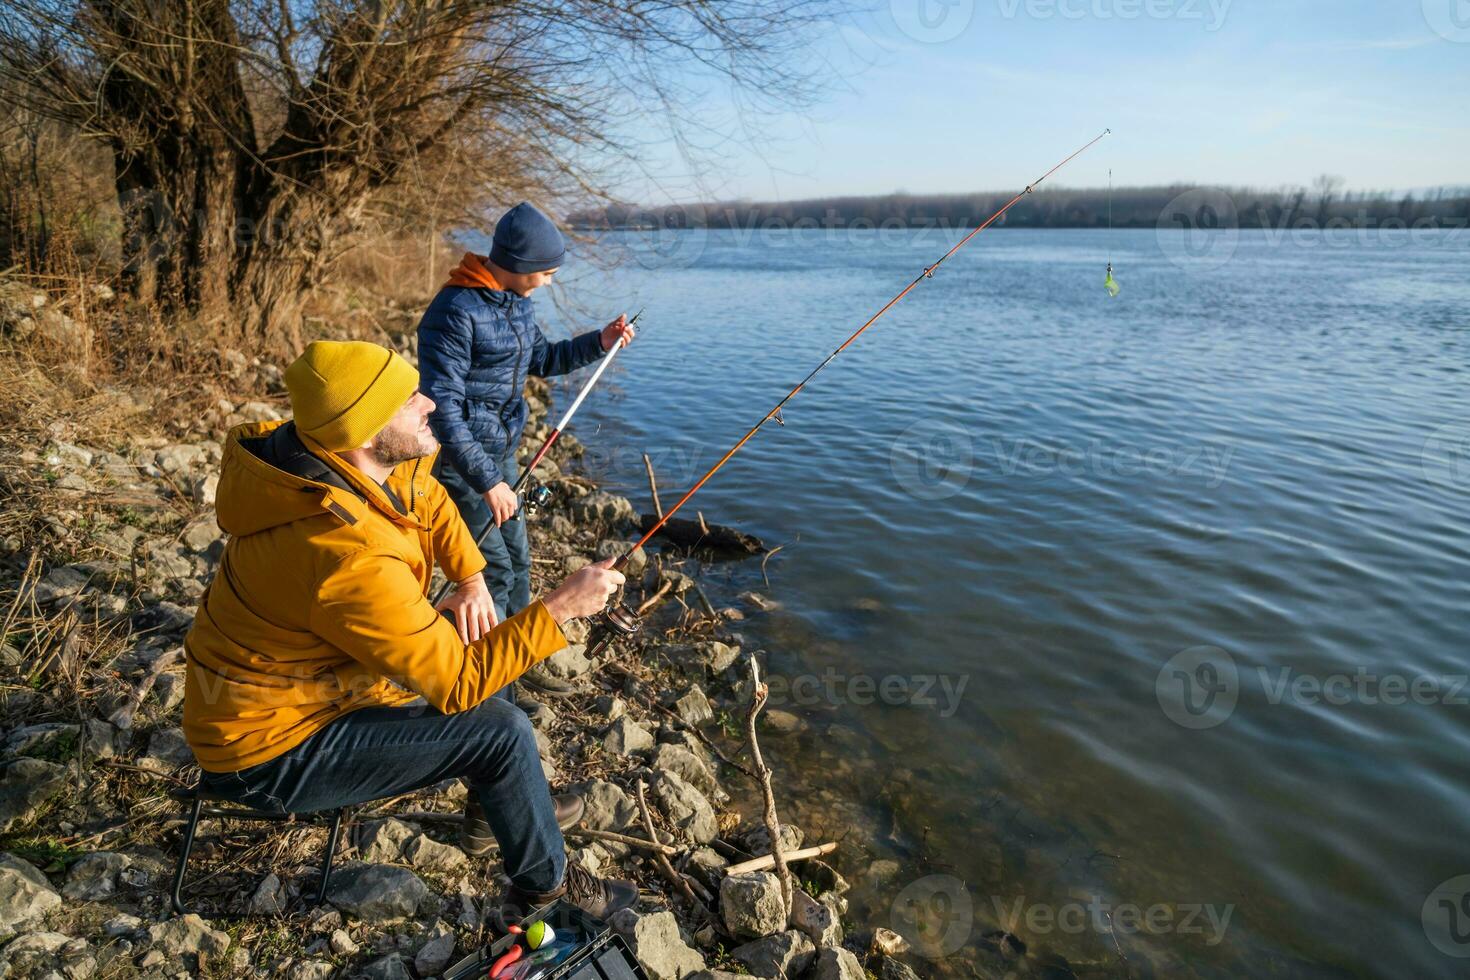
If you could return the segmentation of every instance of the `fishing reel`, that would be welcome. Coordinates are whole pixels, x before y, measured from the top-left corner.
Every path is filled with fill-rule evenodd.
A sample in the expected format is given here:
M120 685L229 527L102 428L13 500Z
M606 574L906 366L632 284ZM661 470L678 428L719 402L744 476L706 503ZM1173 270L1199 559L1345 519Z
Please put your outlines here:
M614 642L634 635L640 631L642 623L639 614L625 603L604 610L595 617L586 647L585 656L590 659L596 658Z
M524 493L522 505L527 517L535 517L539 511L554 499L554 491L549 487L538 482L533 484Z

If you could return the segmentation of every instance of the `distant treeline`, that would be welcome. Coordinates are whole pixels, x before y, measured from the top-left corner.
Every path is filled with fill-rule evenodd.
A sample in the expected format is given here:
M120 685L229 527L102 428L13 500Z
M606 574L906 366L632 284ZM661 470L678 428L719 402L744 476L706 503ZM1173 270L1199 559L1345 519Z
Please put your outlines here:
M1267 190L1183 185L1117 189L1111 193L1112 224L1116 227L1227 227L1256 228L1466 227L1470 222L1470 188L1444 188L1416 193L1342 192L1338 180L1324 177L1308 187ZM1015 192L958 194L847 196L784 202L737 201L659 206L612 205L573 213L567 217L574 226L585 230L616 228L714 228L718 229L908 227L974 227L1003 206ZM1105 189L1041 190L1020 200L1004 217L1005 226L1032 228L1105 228L1109 221L1109 192Z

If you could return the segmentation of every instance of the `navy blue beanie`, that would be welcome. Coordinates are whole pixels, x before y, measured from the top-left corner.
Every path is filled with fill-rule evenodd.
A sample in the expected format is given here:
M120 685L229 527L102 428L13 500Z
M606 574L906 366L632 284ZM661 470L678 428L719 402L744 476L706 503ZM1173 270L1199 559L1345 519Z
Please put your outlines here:
M545 271L562 266L566 252L564 238L553 222L529 202L522 202L505 213L497 223L489 256L490 262L512 273L532 273Z

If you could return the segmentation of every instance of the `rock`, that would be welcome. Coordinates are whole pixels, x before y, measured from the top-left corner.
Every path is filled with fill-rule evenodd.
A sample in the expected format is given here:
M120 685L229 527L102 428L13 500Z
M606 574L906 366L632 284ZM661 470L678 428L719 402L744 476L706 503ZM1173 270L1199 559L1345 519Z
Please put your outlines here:
M819 947L829 947L841 945L843 938L843 930L839 918L830 907L814 898L798 887L794 887L790 925L807 936Z
M651 758L651 766L656 769L674 772L709 798L719 801L727 798L714 773L698 755L684 745L665 743L657 746Z
M746 831L741 837L745 850L754 855L765 855L771 853L771 838L768 830L762 823ZM784 823L779 825L783 852L788 853L800 848L804 839L804 832L794 824Z
M277 968L279 972L289 980L329 980L336 972L336 966L324 960L308 959L291 960L289 969Z
M105 720L98 718L88 718L85 724L85 731L82 738L82 750L90 759L104 759L114 757L117 753L117 729Z
M867 870L867 877L873 882L884 882L897 876L901 871L901 867L898 861L891 859L881 859L871 862Z
M612 558L620 558L627 554L627 559L622 571L631 579L641 575L646 567L647 559L644 549L640 548L630 553L627 550L632 542L611 539L600 541L594 551L595 559L600 561Z
M207 453L203 446L192 444L175 444L158 449L154 454L153 463L157 468L170 475L184 473L204 465L208 459Z
M634 753L651 750L655 744L653 735L630 717L625 715L612 723L603 739L603 745L610 754L626 757Z
M0 852L0 942L4 942L18 932L38 924L47 912L62 904L62 899L43 873L28 862L11 854Z
M573 679L586 674L593 664L585 657L585 644L573 643L547 658L541 665L547 672L560 679Z
M739 939L753 939L769 936L785 928L786 918L779 880L775 874L763 871L730 876L721 883L719 899L721 916L729 933Z
M861 963L855 955L847 949L837 947L822 949L817 956L813 980L865 980L866 975Z
M188 524L182 533L181 540L190 551L201 554L207 553L216 542L222 539L223 533L219 528L215 516L211 513Z
M890 957L884 957L878 972L879 980L919 980L918 974L910 967L898 960Z
M590 564L591 560L584 555L576 554L566 555L562 560L562 568L564 576L568 576Z
M596 699L592 707L592 714L597 717L608 722L615 721L626 714L626 704L622 699L614 695L602 695Z
M772 709L765 712L761 717L765 727L778 734L789 735L798 733L806 727L804 721L794 713L779 709Z
M331 932L328 941L328 946L332 953L339 956L352 956L358 952L359 946L345 929L336 929Z
M86 350L91 344L91 332L89 328L56 309L47 307L35 319L35 335L56 346L69 351L78 352Z
M366 980L413 980L408 968L408 962L404 956L395 952L382 957L367 964L355 975Z
M49 604L61 599L80 595L89 584L89 577L86 573L71 567L58 567L51 570L36 583L33 594L36 601L42 604Z
M679 980L705 968L703 956L684 941L680 933L677 920L672 912L666 911L650 914L640 914L631 909L624 909L613 916L610 925L628 941L631 950L652 980Z
M428 941L419 949L414 958L414 967L420 977L424 977L439 974L448 964L453 955L456 940L455 933L441 922L437 922Z
M729 864L728 860L710 847L699 847L691 853L687 869L706 884L718 888L718 881L722 879Z
M62 893L67 899L83 901L102 901L115 893L119 874L131 863L126 855L110 852L95 852L84 857L71 866Z
M367 822L364 826L359 841L361 860L368 863L396 863L403 860L403 851L408 842L416 836L417 831L404 822L391 818Z
M156 713L160 716L165 716L171 713L183 701L185 690L185 681L182 675L170 673L163 673L158 676L151 692L155 702Z
M329 898L332 904L345 913L370 924L385 924L413 917L429 896L429 890L418 876L406 868L355 862L346 866L332 876Z
M139 931L143 929L143 921L136 916L125 913L121 913L106 920L103 925L104 934L110 937L126 936Z
M132 624L135 630L140 633L182 634L188 631L193 625L194 613L170 601L164 600L149 605L132 617Z
M74 950L85 956L91 952L85 940L75 940L64 934L56 932L38 932L18 937L0 951L0 972L28 977L38 977L47 980L59 976L59 971L64 968L63 960L71 943L80 943L80 947ZM95 968L95 958L91 963L91 968L81 972L81 976L88 976Z
M810 967L815 957L815 946L807 936L795 929L784 932L748 943L731 951L731 957L746 967L752 976L767 978L778 978L799 977Z
M568 791L582 797L586 807L582 824L590 829L620 832L636 825L641 826L641 818L636 804L620 787L604 780L593 780L570 787Z
M150 737L145 755L137 761L139 766L157 772L171 772L184 766L193 764L195 760L181 728L173 726L156 729Z
M900 934L890 929L883 927L878 927L875 931L872 939L871 948L873 952L889 957L898 955L908 951L911 947L907 940Z
M176 960L196 958L201 969L208 962L221 960L228 949L231 939L225 932L214 929L197 914L190 913L150 926L149 932L155 950L160 950L168 957ZM198 971L191 970L196 976Z
M283 913L289 900L287 892L280 878L275 873L268 873L260 881L247 904L249 912L256 915L279 915Z
M270 404L258 401L250 401L239 406L238 413L251 422L280 421L283 417L280 411Z
M711 805L705 796L676 773L666 770L657 770L652 781L652 794L658 806L683 836L697 843L708 844L716 837L719 831L717 818Z
M719 675L726 671L736 660L740 652L738 648L719 641L703 641L695 643L670 645L661 651L684 676L696 681L703 681L707 675Z
M671 585L671 590L674 595L682 595L689 591L696 583L691 576L676 570L666 568L661 571L659 585L660 589L665 584Z
M603 491L595 491L572 502L571 511L574 520L582 524L597 522L607 525L633 524L639 519L631 502L626 498Z
M216 502L219 480L218 474L210 473L205 475L197 476L189 481L189 493L194 502L201 506L213 507Z
M686 723L692 726L696 726L714 719L714 713L709 701L702 688L696 684L675 702L673 711Z
M66 789L69 782L67 767L39 759L21 758L7 764L0 776L0 834L7 833L33 819L39 809Z
M439 842L423 834L417 834L403 848L404 859L413 867L445 873L461 872L468 870L471 861L460 847Z
M70 757L82 730L79 725L63 723L43 723L14 729L5 739L4 754L11 756L34 756L55 760Z

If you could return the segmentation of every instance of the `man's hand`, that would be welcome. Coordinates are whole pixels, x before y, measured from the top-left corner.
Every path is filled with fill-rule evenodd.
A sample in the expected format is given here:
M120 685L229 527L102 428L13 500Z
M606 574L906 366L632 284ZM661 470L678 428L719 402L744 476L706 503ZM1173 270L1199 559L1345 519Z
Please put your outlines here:
M633 326L624 314L605 326L600 333L601 346L604 351L611 350L620 340L625 347L632 342L636 332Z
M502 481L484 493L483 498L490 509L495 523L497 527L501 526L504 522L514 517L518 509L518 502L516 494L512 491L508 484Z
M484 582L483 574L479 573L458 583L457 588L438 605L437 609L450 611L461 639L466 644L473 643L491 630L498 621L493 599Z
M625 581L625 575L611 568L615 557L586 566L570 575L541 601L560 625L573 619L592 616L602 611L611 597Z

